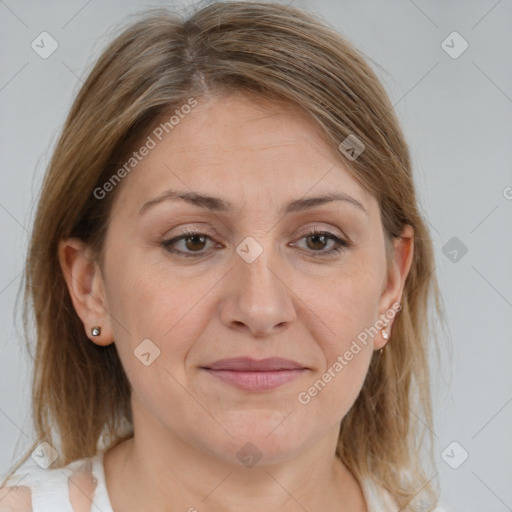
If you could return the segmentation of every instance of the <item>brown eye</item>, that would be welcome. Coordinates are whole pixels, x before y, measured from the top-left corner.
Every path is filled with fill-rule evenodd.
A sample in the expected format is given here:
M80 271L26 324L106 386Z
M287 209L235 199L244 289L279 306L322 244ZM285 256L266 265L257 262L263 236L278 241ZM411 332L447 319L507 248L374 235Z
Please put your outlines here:
M204 250L207 246L209 241L213 241L210 236L202 233L187 233L169 240L162 241L161 244L168 252L181 256L190 257L198 257L207 255L209 251ZM178 248L174 247L178 245Z
M315 250L315 251L324 249L330 239L324 234L316 234L306 237L306 240L310 240L312 242L306 244L310 249Z
M320 258L325 257L323 258L333 257L342 251L351 247L351 243L340 238L332 233L313 230L304 234L300 240L306 240L305 246L305 250L311 253L312 252L314 257ZM329 242L333 242L330 245Z
M205 247L207 239L207 237L202 235L192 235L185 238L184 239L186 248L194 252L199 251Z

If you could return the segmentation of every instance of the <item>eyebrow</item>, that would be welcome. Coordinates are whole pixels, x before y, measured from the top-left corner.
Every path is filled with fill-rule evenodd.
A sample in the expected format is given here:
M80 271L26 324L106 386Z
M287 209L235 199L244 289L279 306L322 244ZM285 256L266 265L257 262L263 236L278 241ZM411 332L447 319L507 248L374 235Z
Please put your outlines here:
M160 195L150 200L143 205L139 213L140 216L151 207L164 201L171 200L182 200L188 203L208 210L214 212L229 212L233 210L233 204L228 201L216 197L190 192L182 192L174 190L168 190ZM290 202L281 209L280 214L286 214L303 211L321 205L336 201L342 201L351 204L367 214L369 214L368 210L359 201L347 194L340 192L334 193L324 194L314 197L297 199Z

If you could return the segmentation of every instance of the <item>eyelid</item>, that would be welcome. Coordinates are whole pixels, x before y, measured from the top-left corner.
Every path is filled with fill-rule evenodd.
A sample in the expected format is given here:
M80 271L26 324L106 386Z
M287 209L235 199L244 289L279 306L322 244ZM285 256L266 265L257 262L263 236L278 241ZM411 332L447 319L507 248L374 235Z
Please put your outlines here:
M318 251L304 250L314 257L319 258L327 258L336 254L343 250L352 248L353 244L348 238L343 235L340 236L326 229L317 229L316 227L312 227L300 235L294 243L290 245L295 246L299 241L312 236L325 236L330 240L334 242L334 247L326 251Z
M190 228L185 228L181 233L170 238L162 237L159 243L168 253L173 254L179 257L197 258L199 260L210 255L211 251L219 248L218 245L220 245L211 235L207 233L207 229L201 230ZM193 236L202 236L206 238L207 242L211 242L214 247L209 250L208 252L200 251L195 253L193 252L184 251L172 247L179 242ZM212 230L216 233L218 231ZM216 243L218 247L215 247Z
M346 237L343 238L333 233L327 229L319 229L317 225L308 228L304 228L302 233L298 237L294 243L290 244L292 247L299 241L305 238L317 235L325 235L329 240L334 242L334 247L326 251L316 251L305 249L300 249L306 256L311 257L319 261L333 259L352 247L352 242ZM212 250L206 252L201 251L193 252L183 251L173 247L174 244L187 238L194 235L203 236L215 244L215 240L208 234L197 230L185 229L182 233L170 239L161 241L160 244L168 253L173 254L179 257L194 258L200 261L207 258L212 252ZM219 250L218 246L212 249Z
M345 236L341 231L340 234L332 233L336 230L334 227L330 226L323 226L316 223L311 225L311 224L306 226L299 229L299 233L302 235L311 233L312 232L319 232L317 233L324 232L330 233L333 235L341 237L345 237Z
M167 242L189 236L198 235L202 235L207 236L213 239L215 237L220 236L218 232L213 228L207 226L199 228L193 227L194 228L186 227L182 229L184 230L173 236L168 236L170 232L176 229L168 230L160 237L160 241L162 242L166 241Z

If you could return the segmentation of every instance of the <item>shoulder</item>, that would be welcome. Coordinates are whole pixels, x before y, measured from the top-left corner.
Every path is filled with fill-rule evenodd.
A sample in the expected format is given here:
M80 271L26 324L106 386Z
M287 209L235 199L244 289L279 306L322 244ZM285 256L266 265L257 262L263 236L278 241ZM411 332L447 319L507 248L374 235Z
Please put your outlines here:
M368 512L399 512L399 506L389 492L369 478L363 478L360 483L366 502Z
M396 501L388 491L379 485L373 480L369 478L364 478L360 483L366 500L368 512L400 512L404 509L401 509ZM442 503L438 503L436 507L431 512L449 512L449 508L446 508Z
M4 487L0 488L0 512L32 512L32 506L31 491L29 487L25 486L15 486L13 487Z
M88 510L92 501L97 482L92 470L94 458L85 458L73 462L62 468L45 469L30 459L23 464L7 481L4 487L0 488L0 512L34 512L50 510Z

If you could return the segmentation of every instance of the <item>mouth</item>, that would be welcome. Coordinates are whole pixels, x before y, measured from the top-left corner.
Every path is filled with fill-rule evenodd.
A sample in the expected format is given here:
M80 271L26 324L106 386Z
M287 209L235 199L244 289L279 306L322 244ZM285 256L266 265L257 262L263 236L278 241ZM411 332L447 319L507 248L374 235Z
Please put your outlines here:
M235 358L219 360L207 366L200 367L210 375L234 387L248 391L266 391L274 389L290 382L294 380L308 370L308 368L294 361L280 358L270 358L259 360L244 357L240 358Z

